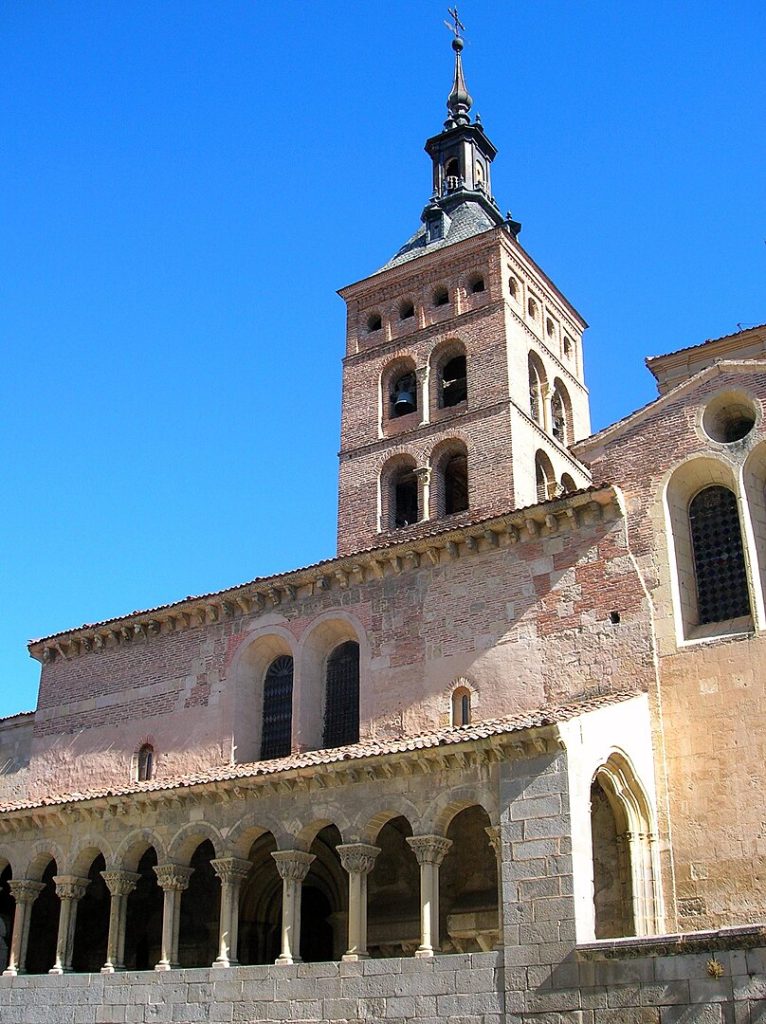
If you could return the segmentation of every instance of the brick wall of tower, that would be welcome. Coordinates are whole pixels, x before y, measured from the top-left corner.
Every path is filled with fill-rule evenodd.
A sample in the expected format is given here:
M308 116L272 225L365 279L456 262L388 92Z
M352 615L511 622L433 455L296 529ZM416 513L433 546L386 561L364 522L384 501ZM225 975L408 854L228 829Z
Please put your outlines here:
M537 502L535 453L543 450L551 461L558 482L566 473L576 487L587 486L590 478L565 445L553 437L550 410L541 427L530 418L528 356L533 350L542 365L548 405L554 382L562 380L571 404L570 441L589 432L588 396L582 380L582 333L584 322L507 232L499 227L378 274L341 291L348 304L346 357L344 362L339 489L338 552L345 555L403 535L401 529L392 532L384 498L386 465L395 457L410 457L416 469L435 469L441 447L452 438L465 444L467 451L471 517L484 516ZM439 408L439 369L441 357L454 345L464 346L468 367L468 400L457 408ZM418 373L419 410L399 418L390 417L390 380L404 366ZM432 475L429 508L419 510L432 529L439 516L438 482ZM439 286L448 289L449 303L436 307L432 297ZM406 536L415 536L425 528L422 524L405 528ZM528 314L527 303L535 295L535 317ZM476 294L471 288L480 275L484 288ZM403 309L412 305L412 315L402 316Z

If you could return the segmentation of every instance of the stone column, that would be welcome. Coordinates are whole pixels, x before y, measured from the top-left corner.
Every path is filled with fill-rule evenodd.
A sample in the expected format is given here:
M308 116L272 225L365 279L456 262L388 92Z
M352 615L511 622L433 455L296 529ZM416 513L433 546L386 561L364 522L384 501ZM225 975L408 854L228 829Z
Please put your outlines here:
M428 424L430 419L429 382L429 369L427 365L416 369L415 373L416 377L416 385L418 392L418 399L420 411L420 425Z
M361 843L340 845L336 848L343 867L349 875L348 949L342 957L343 961L355 961L367 958L367 877L372 870L380 849L374 846Z
M421 520L424 521L431 519L430 510L430 491L431 471L430 467L423 467L415 470L414 472L418 482L419 500L419 505L421 513Z
M275 851L271 853L283 882L281 952L275 963L280 964L289 964L300 961L300 939L302 882L316 856L300 851Z
M497 885L498 940L497 948L502 948L504 943L503 906L502 871L502 854L501 831L499 826L490 826L485 828L485 832L496 857Z
M221 882L220 918L219 927L219 953L212 966L217 967L236 966L238 951L239 896L241 884L253 866L250 861L231 857L227 858L212 860L211 864Z
M107 947L107 959L100 973L112 973L125 969L124 954L126 927L127 899L141 877L141 874L120 870L100 872L111 894L109 929Z
M48 973L55 974L71 973L72 965L77 908L79 901L84 896L90 882L89 878L81 878L74 876L54 876L53 880L56 886L56 892L60 900L60 910L55 963Z
M420 866L421 942L415 956L420 958L431 957L439 948L439 866L452 844L446 837L434 835L408 837L407 842L413 850Z
M155 971L166 971L178 967L178 954L181 894L187 888L194 869L173 864L155 865L154 870L164 894L161 952L161 959L155 966Z
M8 883L15 900L15 910L13 930L10 948L8 965L3 974L7 976L14 976L20 973L24 973L29 935L31 908L34 902L45 887L45 883L22 879L12 880Z

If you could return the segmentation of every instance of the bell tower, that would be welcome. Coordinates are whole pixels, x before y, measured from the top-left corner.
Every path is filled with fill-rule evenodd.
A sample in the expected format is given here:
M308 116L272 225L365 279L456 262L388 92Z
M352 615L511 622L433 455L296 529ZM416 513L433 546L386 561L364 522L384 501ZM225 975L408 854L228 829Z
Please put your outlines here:
M589 483L587 472L568 449L571 444L590 433L588 399L582 372L582 336L586 323L518 242L521 224L502 214L491 192L491 166L497 152L478 118L471 119L472 99L466 87L462 62L463 40L454 34L454 73L443 130L426 141L425 149L432 162L433 192L421 215L421 226L378 272L339 291L347 306L346 354L344 360L339 486L338 553L345 554L453 527L549 499Z

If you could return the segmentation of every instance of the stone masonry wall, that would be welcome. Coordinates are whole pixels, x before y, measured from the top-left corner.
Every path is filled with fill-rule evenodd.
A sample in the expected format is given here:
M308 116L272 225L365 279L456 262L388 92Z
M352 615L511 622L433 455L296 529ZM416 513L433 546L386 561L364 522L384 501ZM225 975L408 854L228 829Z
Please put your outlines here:
M396 958L352 963L329 963L93 975L0 977L0 1020L5 1024L213 1024L298 1021L308 1024L533 1024L764 1024L766 1020L766 949L740 940L754 938L731 932L597 943L572 951L567 960L548 972L538 964L518 963L503 970L500 952L437 956L430 960Z
M697 458L706 460L692 491L713 481L709 467L717 463L729 469L733 479L741 478L743 464L751 465L766 442L766 378L761 369L722 364L701 381L688 383L657 405L577 452L589 462L595 478L612 480L625 494L631 548L653 600L662 694L656 712L667 764L668 798L679 928L697 929L761 921L766 903L766 824L761 796L766 744L766 637L758 608L759 577L753 572L754 631L731 637L723 624L722 635L680 644L672 593L673 573L663 498L667 482L675 468ZM744 392L762 408L752 433L734 445L718 444L707 438L701 425L703 408L721 392ZM763 536L758 537L753 560L763 559Z
M3 1024L192 1024L202 1021L242 1024L258 1022L376 1022L431 1024L500 1024L503 1020L503 987L499 953L440 956L428 961L413 959L387 959L348 963L321 963L284 966L184 970L165 973L137 972L109 975L51 976L0 978L0 1019Z

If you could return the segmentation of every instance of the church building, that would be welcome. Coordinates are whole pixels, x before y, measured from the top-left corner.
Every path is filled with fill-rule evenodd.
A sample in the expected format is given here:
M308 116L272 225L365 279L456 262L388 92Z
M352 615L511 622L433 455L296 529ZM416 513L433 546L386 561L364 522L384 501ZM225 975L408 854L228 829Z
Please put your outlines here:
M521 245L519 223L502 214L491 189L495 147L472 109L457 35L446 122L425 144L433 181L417 230L379 270L339 291L348 308L342 394L337 557L313 565L39 639L28 646L42 668L37 710L0 721L0 1020L3 1024L195 1021L416 1022L420 1024L766 1023L766 324L646 360L659 388L657 400L592 435L583 361L584 318Z

